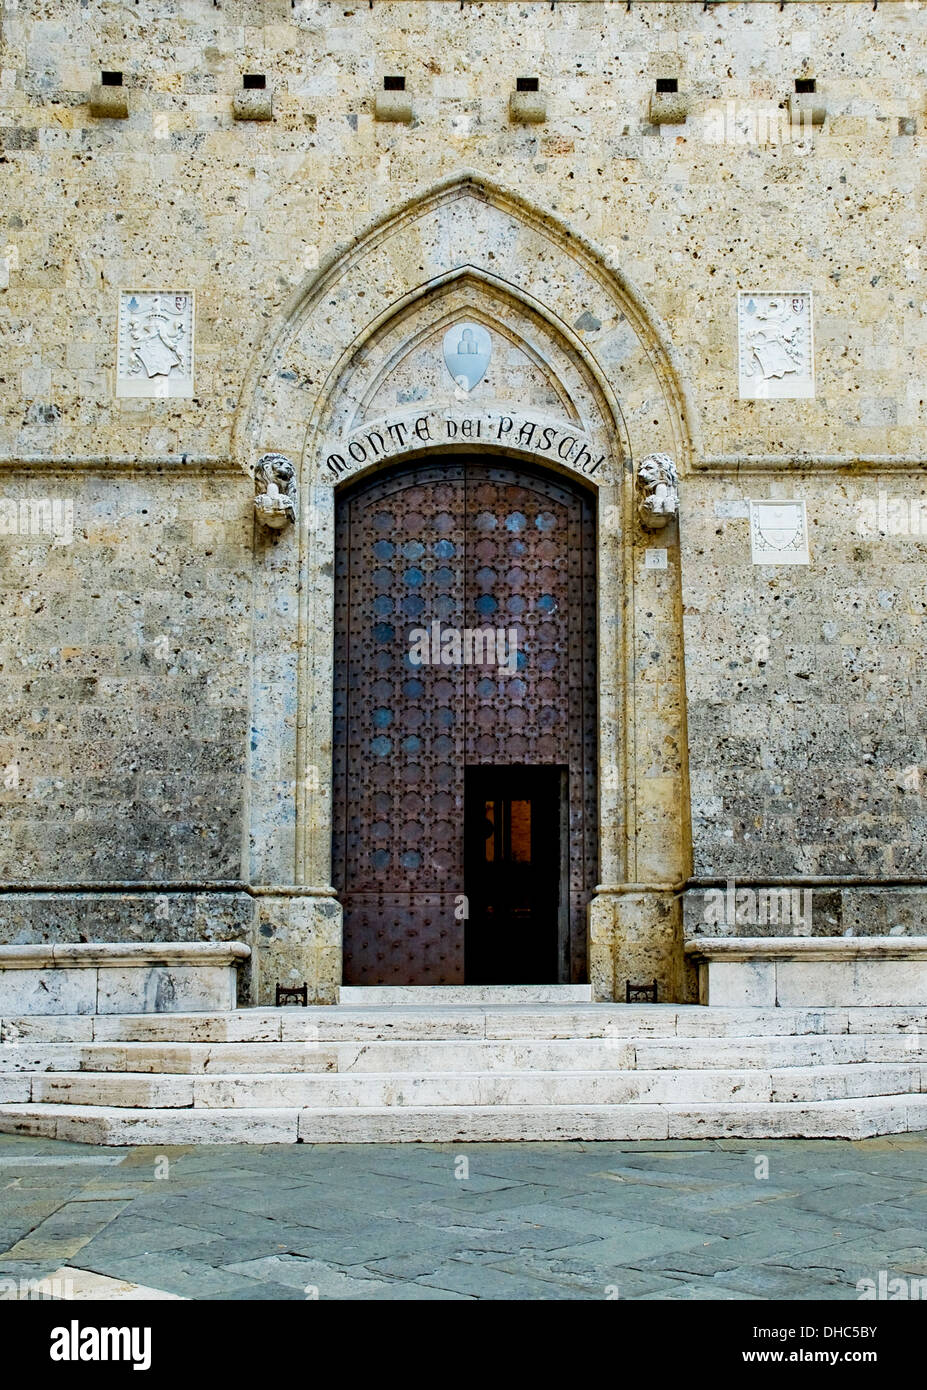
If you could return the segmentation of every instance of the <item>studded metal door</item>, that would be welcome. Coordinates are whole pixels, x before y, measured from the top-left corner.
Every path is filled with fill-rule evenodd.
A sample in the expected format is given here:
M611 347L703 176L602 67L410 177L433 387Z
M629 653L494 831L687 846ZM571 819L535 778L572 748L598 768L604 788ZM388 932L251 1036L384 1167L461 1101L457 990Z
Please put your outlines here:
M453 984L465 982L464 782L467 765L557 765L566 768L569 881L561 886L568 903L569 935L559 972L561 979L583 980L586 972L585 910L596 880L595 519L589 494L570 481L521 466L500 466L458 456L381 475L341 494L337 507L336 548L333 874L344 909L344 979L347 984Z

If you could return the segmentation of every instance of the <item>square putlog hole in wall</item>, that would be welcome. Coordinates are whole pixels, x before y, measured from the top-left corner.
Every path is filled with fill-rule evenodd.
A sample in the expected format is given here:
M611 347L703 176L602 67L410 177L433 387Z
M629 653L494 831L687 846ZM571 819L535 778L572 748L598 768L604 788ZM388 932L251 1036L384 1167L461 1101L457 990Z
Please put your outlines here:
M383 89L377 95L374 102L374 119L381 122L412 123L413 113L410 95L406 91L406 80L404 75L388 75L383 77Z
M242 87L234 96L232 106L234 119L244 121L269 121L273 119L273 96L272 89L268 87L266 75L259 73L248 73L242 75Z
M123 81L123 74L121 70L101 70L100 81L91 88L89 99L90 114L95 117L105 119L126 119L128 115L128 106Z
M535 77L524 76L517 78L515 90L511 93L509 103L509 117L511 122L521 124L539 124L545 122L547 117L546 98L540 90L539 79Z

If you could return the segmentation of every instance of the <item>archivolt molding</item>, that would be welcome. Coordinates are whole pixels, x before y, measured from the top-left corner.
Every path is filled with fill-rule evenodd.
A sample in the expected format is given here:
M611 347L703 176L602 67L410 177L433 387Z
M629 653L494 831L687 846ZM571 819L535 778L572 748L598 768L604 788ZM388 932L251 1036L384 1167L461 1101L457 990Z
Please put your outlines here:
M636 458L657 450L673 454L682 473L687 472L691 453L690 415L666 339L652 313L617 271L609 270L585 241L518 199L473 174L465 174L413 201L373 227L343 251L327 259L286 305L247 381L233 440L234 455L244 462L272 449L302 458L320 435L325 417L346 372L380 336L387 322L399 323L427 295L438 297L443 289L479 279L486 302L515 304L549 332L575 360L607 411L625 449Z
M345 353L321 414L307 441L304 456L306 480L328 487L407 454L478 447L520 454L602 486L616 481L631 444L623 418L615 421L583 359L565 345L547 322L495 283L470 271L421 296L354 351ZM493 351L485 377L471 391L461 389L445 366L443 342L447 328L466 321L482 323L489 331Z
M662 643L659 669L649 657L658 627L680 635L677 572L641 580L645 540L634 517L632 463L656 452L671 455L683 475L691 463L688 414L671 361L638 297L575 236L510 196L468 175L430 193L388 218L327 263L287 308L248 383L235 435L235 458L250 465L264 454L281 453L298 465L301 506L296 547L286 536L255 553L255 611L265 619L254 627L253 723L257 731L252 759L249 857L252 881L327 884L330 878L332 621L335 491L341 476L354 477L406 453L447 452L447 438L418 439L387 458L365 456L343 475L325 468L332 438L350 442L360 430L396 423L377 390L422 343L458 318L476 318L550 383L555 404L515 402L499 375L499 399L479 398L480 415L497 423L503 407L519 419L532 443L523 449L513 430L494 439L461 435L456 447L496 448L512 456L540 458L531 425L577 435L575 458L543 460L599 489L598 570L601 880L606 887L681 874L686 853L678 821L685 775L680 766L654 778L652 768L684 759L684 715L652 708L648 681L681 691L681 638ZM447 401L420 401L416 405L447 426ZM462 418L473 418L478 388L457 405ZM638 624L633 593L643 583L646 619ZM601 918L596 933L613 931ZM600 446L609 466L596 463Z
M433 374L422 397L430 406L449 407L461 403L462 393L444 367L439 341L454 323L464 319L480 323L498 340L491 364L491 378L471 392L474 405L486 398L503 399L493 386L505 369L505 386L510 396L519 388L510 386L512 352L519 359L515 371L520 383L526 366L533 369L536 383L542 380L550 410L575 424L582 424L596 408L604 420L607 416L592 380L563 350L558 338L540 318L527 315L523 306L484 277L467 272L435 292L425 294L407 313L396 318L360 353L356 374L361 388L340 393L331 404L342 407L342 429L351 430L383 413L377 401L404 369L408 372L416 354L428 353ZM325 431L338 429L333 408L321 425Z

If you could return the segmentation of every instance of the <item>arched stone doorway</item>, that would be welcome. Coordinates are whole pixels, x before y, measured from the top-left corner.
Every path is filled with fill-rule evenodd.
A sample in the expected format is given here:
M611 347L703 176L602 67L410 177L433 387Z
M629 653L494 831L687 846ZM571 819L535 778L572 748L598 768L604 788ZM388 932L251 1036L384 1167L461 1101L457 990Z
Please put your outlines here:
M690 451L688 411L661 333L639 296L580 239L520 200L468 175L415 199L323 262L281 314L255 367L236 430L235 451L245 467L270 450L289 456L299 473L300 524L255 544L249 876L258 905L257 997L272 1000L274 978L306 979L316 1000L334 1000L343 976L344 940L332 854L336 791L333 780L336 512L341 492L391 467L420 465L440 454L480 454L500 466L538 465L594 493L596 513L597 880L587 912L588 974L596 999L624 998L625 981L658 979L660 1000L685 997L679 893L691 869L680 580L675 521L657 539L641 529L636 513L635 468L646 454L659 451L675 457L684 486ZM445 362L442 345L466 326L493 339L491 363L480 379L462 386Z
M344 913L344 982L350 984L577 983L588 978L587 911L597 880L596 558L594 497L580 482L495 457L457 454L374 475L341 493L336 511L333 808L333 879Z

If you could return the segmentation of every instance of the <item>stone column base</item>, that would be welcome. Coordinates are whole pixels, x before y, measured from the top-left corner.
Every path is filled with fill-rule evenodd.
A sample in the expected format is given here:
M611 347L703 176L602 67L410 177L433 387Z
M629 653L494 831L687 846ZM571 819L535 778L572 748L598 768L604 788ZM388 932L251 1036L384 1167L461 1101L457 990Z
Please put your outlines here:
M332 1004L337 1003L342 971L342 911L340 903L323 889L309 890L300 889L261 893L254 898L253 969L253 998L258 1006L275 1006L277 984L288 986L308 985L309 1003Z
M625 1002L627 982L649 984L656 978L659 1002L694 1002L698 994L694 969L686 966L683 950L682 918L679 896L673 889L628 887L599 888L589 907L590 941L590 980L596 1002Z

